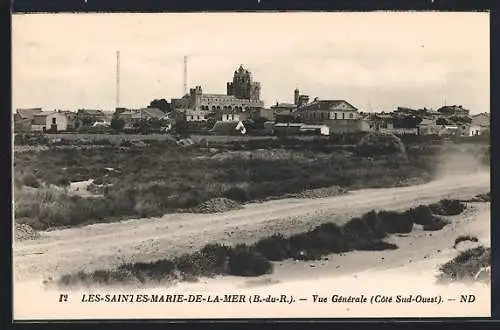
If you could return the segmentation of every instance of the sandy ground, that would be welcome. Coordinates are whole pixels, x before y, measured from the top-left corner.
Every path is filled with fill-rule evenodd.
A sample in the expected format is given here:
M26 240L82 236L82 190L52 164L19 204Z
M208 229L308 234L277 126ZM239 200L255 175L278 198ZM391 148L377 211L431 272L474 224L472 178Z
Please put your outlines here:
M435 284L439 266L454 257L461 250L452 248L456 236L467 234L476 236L481 244L490 245L490 203L471 203L463 215L448 217L452 222L442 230L431 233L416 230L407 236L394 236L389 239L398 244L399 249L390 251L356 252L328 256L328 261L314 262L291 262L277 263L273 274L252 279L228 276L211 279L202 279L195 283L182 283L169 287L160 287L144 289L122 288L118 289L98 288L70 291L68 303L58 303L60 292L43 289L41 285L33 281L16 285L14 292L14 314L16 319L107 318L185 318L274 317L311 318L376 317L490 317L491 294L489 285L478 283L472 285L456 283L445 286ZM168 294L199 295L214 300L215 296L233 295L244 296L245 302L237 303L165 303L125 303L95 303L81 302L90 294L110 295L125 294L148 295ZM263 299L269 296L276 297L285 295L292 303L248 303L257 294ZM335 295L346 297L366 297L366 303L334 303L331 298ZM461 296L474 296L475 301L471 303L460 302ZM411 303L397 301L397 297L414 298ZM314 302L314 295L325 298L327 302ZM43 309L38 308L40 299L46 302Z
M434 202L442 198L469 198L478 193L489 191L490 183L490 174L486 172L447 178L422 185L396 188L359 190L343 196L308 200L300 199L288 199L248 205L243 209L220 214L207 215L199 214L171 214L158 218L132 220L116 223L90 225L83 227L43 232L40 239L33 241L16 242L13 247L15 280L41 280L80 270L92 271L96 269L113 267L125 262L155 260L196 250L211 242L219 242L231 244L239 242L251 243L263 237L279 232L286 234L305 231L323 222L334 221L341 223L372 209L403 210L409 207Z
M208 215L175 214L162 217L44 232L40 240L20 242L14 245L14 314L16 319L29 318L101 318L144 317L148 318L279 317L315 317L472 316L490 316L490 287L484 284L439 286L434 283L438 267L460 252L452 247L456 236L469 234L478 237L481 244L490 245L490 203L469 203L468 208L459 216L449 217L452 222L442 230L428 233L418 229L407 235L393 235L387 239L399 246L398 250L357 252L327 256L328 260L309 262L288 261L276 263L274 274L253 278L227 277L201 280L195 283L182 283L174 286L151 289L90 289L72 292L70 302L66 304L58 303L59 292L44 289L40 280L74 271L116 266L125 260L150 260L188 252L214 241L224 241L228 243L251 242L276 232L289 233L304 231L322 222L335 220L341 223L372 209L402 210L412 206L434 202L443 198L469 198L490 189L489 172L449 178L422 185L398 188L360 190L344 196L310 200L289 199L248 205L243 209L222 214ZM249 298L255 294L278 296L284 294L296 300L291 304L269 303L235 303L231 304L203 303L202 308L193 308L193 303L146 304L93 304L81 302L83 294L96 293L135 293L144 294L197 294L208 295L239 294ZM393 301L384 303L331 303L333 294L371 297L378 295L392 297ZM408 295L439 298L440 303L395 303L395 297ZM460 303L460 295L474 294L477 300L472 304ZM315 294L328 299L326 303L312 302ZM38 298L44 299L44 309L39 308Z

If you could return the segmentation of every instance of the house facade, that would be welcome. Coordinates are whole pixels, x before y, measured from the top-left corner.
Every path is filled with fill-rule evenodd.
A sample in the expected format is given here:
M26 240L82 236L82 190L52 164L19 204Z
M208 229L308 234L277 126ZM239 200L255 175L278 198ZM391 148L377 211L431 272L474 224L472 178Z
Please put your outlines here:
M360 115L357 108L353 106L345 100L320 100L316 99L315 101L302 107L297 111L299 114L302 122L309 125L324 125L328 126L331 134L351 133L356 132L369 131L370 129L369 122Z
M34 123L34 116L43 112L42 108L21 108L16 110L14 117L14 132L30 132Z
M275 118L274 114L272 109L266 108L259 108L254 110L249 113L249 117L254 120L261 118L265 118L268 121L273 121Z
M478 128L479 130L479 134L477 135L483 135L490 134L490 114L488 113L481 113L476 115L472 116L472 121L471 123L472 127Z
M185 115L185 120L188 122L205 122L209 119L210 111L204 110L196 110L186 109L184 113Z
M46 130L50 130L55 132L66 131L70 128L71 128L71 124L68 117L65 113L55 111L49 114L48 113L46 117L45 124Z

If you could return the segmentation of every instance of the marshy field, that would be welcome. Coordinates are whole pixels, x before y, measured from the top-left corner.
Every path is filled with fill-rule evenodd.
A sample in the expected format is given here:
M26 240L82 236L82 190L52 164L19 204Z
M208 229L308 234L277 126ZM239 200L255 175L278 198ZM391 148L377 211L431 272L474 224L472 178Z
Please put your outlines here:
M19 282L41 281L48 287L131 286L136 287L210 285L222 278L248 288L265 285L281 285L302 279L358 274L362 271L392 269L434 261L432 266L418 268L440 283L489 281L482 271L491 263L489 243L489 142L483 139L458 141L398 139L388 136L354 136L339 138L302 140L286 139L184 143L172 141L103 143L85 148L49 145L46 150L15 153L14 159L14 198L16 237L14 248L14 276Z

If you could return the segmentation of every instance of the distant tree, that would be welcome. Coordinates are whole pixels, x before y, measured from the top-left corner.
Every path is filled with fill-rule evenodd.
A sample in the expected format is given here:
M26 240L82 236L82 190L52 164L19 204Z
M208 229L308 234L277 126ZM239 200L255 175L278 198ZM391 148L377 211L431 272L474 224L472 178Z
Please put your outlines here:
M398 118L395 122L395 127L404 128L414 128L421 123L422 119L421 118L417 116L410 115L408 116L404 116L400 118Z
M184 120L178 120L177 122L176 120L174 127L174 131L177 136L181 138L186 138L190 136L188 126L186 121Z
M144 134L150 134L152 130L152 128L150 124L147 120L141 120L134 123L133 126L139 133Z
M449 119L452 121L459 124L467 123L471 123L472 122L472 118L465 116L453 116Z
M157 108L161 110L166 113L171 111L171 104L165 99L153 99L155 100L151 101L148 107L151 108Z
M445 118L438 118L436 122L436 125L446 125L448 124Z
M92 118L88 117L83 117L81 120L82 126L87 126L87 127L92 125L94 122L94 120Z
M110 125L112 129L113 129L118 132L122 131L125 125L125 121L121 118L114 117L111 121Z

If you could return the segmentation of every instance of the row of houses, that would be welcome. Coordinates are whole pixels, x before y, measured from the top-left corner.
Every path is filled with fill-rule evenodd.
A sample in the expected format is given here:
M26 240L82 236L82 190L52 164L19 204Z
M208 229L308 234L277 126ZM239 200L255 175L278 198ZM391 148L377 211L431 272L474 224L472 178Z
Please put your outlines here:
M181 118L187 122L193 124L206 122L211 118L218 122L233 122L235 127L238 123L259 119L266 121L266 131L270 134L275 134L279 132L286 132L290 134L304 134L312 132L324 135L376 131L401 135L445 135L470 136L489 134L490 120L489 112L470 116L470 111L459 105L445 106L435 110L425 108L421 109L415 109L400 107L391 112L369 113L362 112L357 108L345 100L322 100L315 98L312 102L308 102L308 96L298 95L298 89L295 94L296 103L277 103L269 108L260 108L244 111L226 108L212 110L177 109L176 118Z
M107 112L100 110L81 109L76 112L65 110L43 111L42 108L30 108L26 109L17 109L13 116L14 130L16 132L35 132L58 131L71 131L78 130L80 127L91 126L97 123L105 123L110 121L113 113Z
M17 109L13 116L14 132L69 132L91 127L109 127L113 118L119 118L123 120L125 129L130 128L136 123L143 120L148 120L152 118L163 120L168 119L168 115L159 109L153 108L132 109L118 108L114 111L109 111L85 109L79 109L77 112L64 110L44 111L40 108L31 108L27 109Z
M19 131L59 131L77 131L85 127L110 126L112 118L123 119L123 129L131 129L141 122L155 119L164 122L167 130L171 128L173 122L185 121L189 129L195 130L201 128L210 131L215 131L221 127L239 127L238 132L247 132L243 125L254 121L265 122L263 131L269 134L277 134L284 132L291 134L317 134L326 135L376 131L401 135L442 135L471 136L488 134L490 127L490 117L488 112L470 116L470 111L459 105L445 106L436 110L428 109L415 109L400 107L390 112L363 112L345 100L322 100L315 98L309 103L309 96L300 94L297 88L294 92L295 103L278 103L268 108L249 104L245 107L235 106L226 99L220 100L216 98L212 107L206 108L203 97L213 96L217 94L203 94L201 88L193 89L192 97L196 102L185 96L186 104L172 101L172 110L169 114L152 107L136 109L118 108L113 112L98 110L81 109L75 112L59 110L47 112L40 108L28 109L18 109L14 116L14 130ZM199 106L188 107L190 102ZM224 129L222 134L227 133L228 129Z

